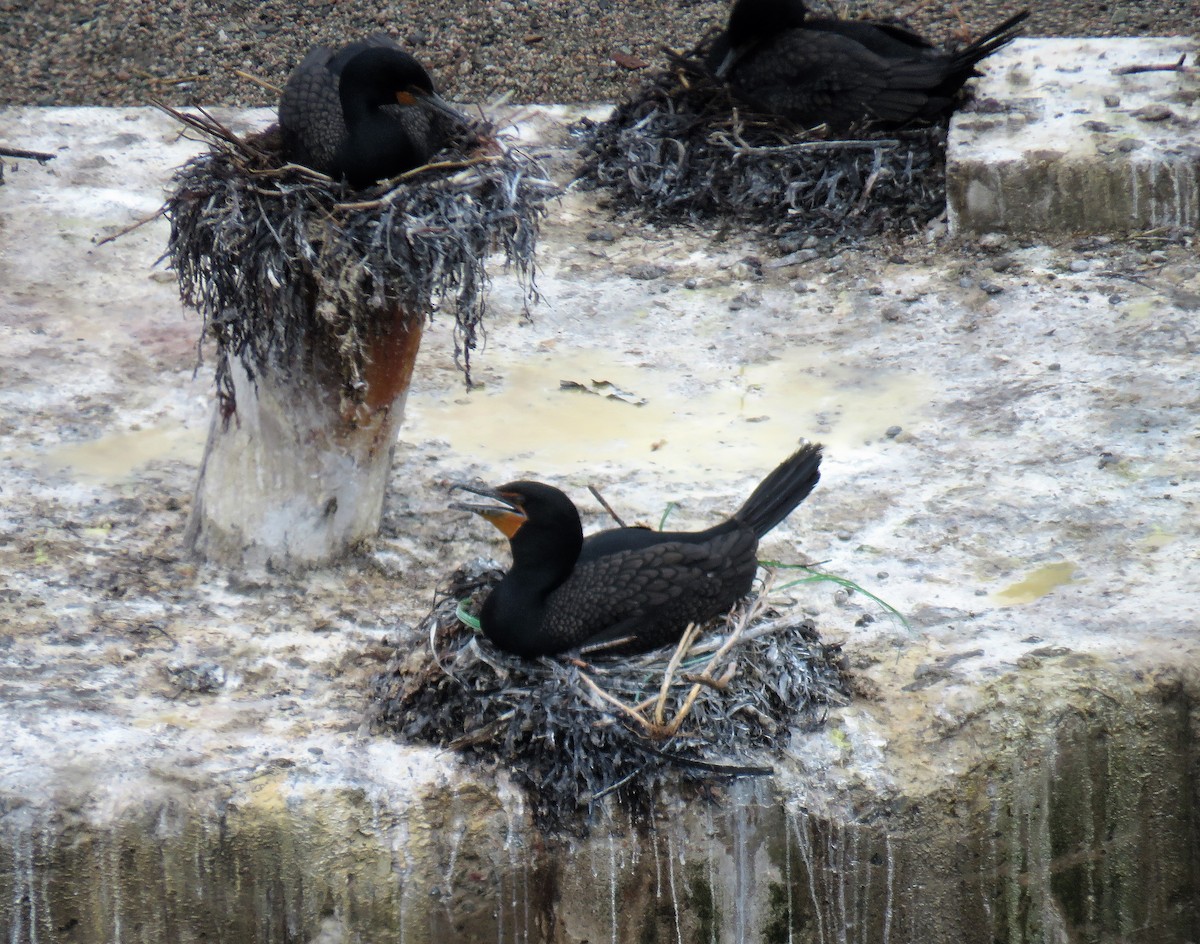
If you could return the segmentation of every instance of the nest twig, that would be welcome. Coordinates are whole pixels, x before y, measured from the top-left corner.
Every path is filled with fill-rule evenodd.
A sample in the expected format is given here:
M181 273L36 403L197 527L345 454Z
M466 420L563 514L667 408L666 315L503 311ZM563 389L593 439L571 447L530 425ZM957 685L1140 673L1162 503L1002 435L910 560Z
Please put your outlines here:
M687 223L698 225L736 221L757 228L780 240L780 251L796 250L809 236L822 240L857 239L883 232L915 232L945 210L945 123L896 131L863 130L833 139L824 128L805 131L775 117L743 111L704 65L705 43L690 54L670 54L671 69L651 75L632 99L622 105L602 124L582 123L584 162L576 178L584 185L605 188L618 211L630 211L653 223Z
M469 597L475 609L501 574L482 561L453 575L448 596L437 604L422 625L421 637L430 643L397 656L375 683L372 726L410 740L441 745L504 768L526 792L536 820L544 829L582 833L607 796L614 796L637 817L648 817L658 788L668 781L701 781L770 773L771 754L786 745L791 732L820 725L828 705L842 702L845 692L839 647L821 643L810 621L773 611L763 590L714 626L691 626L677 646L637 655L527 660L504 653L461 623L456 614L460 597Z
M526 306L537 299L534 251L547 200L557 192L535 157L502 144L485 121L476 122L425 165L363 192L352 192L322 174L283 162L278 130L242 137L203 109L188 114L159 105L211 146L178 170L163 210L172 223L167 255L177 274L183 301L199 311L218 348L217 387L227 416L236 407L228 358L235 355L253 378L269 364L288 364L305 355L333 365L348 400L362 402L365 342L398 307L422 319L445 301L453 301L456 319L455 356L470 382L470 357L482 331L489 252L500 249L523 283Z

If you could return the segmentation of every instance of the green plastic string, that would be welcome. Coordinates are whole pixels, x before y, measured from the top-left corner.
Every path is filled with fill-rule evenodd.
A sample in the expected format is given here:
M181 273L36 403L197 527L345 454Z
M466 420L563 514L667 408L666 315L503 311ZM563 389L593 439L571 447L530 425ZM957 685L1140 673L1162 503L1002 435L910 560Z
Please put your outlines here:
M477 632L481 631L481 625L479 619L467 611L468 599L463 599L458 602L455 613L458 620L465 625Z
M775 591L781 591L802 584L822 582L831 582L863 595L876 603L892 616L900 621L906 630L913 631L910 623L895 607L850 579L818 570L808 565L787 564L775 561L761 561L761 566L784 570L805 570L811 575L771 588Z

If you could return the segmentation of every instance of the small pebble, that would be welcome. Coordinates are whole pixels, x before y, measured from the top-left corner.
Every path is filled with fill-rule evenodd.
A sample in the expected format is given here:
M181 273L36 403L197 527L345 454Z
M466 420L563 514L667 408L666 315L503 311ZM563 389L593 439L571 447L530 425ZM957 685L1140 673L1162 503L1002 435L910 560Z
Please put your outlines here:
M790 233L783 236L777 241L777 245L781 253L786 255L797 251L802 248L805 238L799 234L795 233Z
M1121 100L1119 96L1110 94L1103 96L1103 101L1106 107L1110 108L1115 108L1119 107Z
M1165 121L1175 116L1170 108L1163 104L1159 103L1153 103L1130 113L1135 117L1141 120L1149 122L1154 122Z
M968 277L963 277L959 279L958 284L960 288L965 289L969 289L973 287L974 283L972 279Z
M902 431L902 427L898 425L894 425L889 427L888 427L885 433L886 438L893 439L899 435Z
M1008 271L1015 265L1015 261L1008 255L998 257L992 261L991 266L992 272L1001 273Z
M693 277L688 277L683 283L684 288L690 290L694 290L698 287L698 283L697 279Z
M667 269L660 265L645 263L639 263L629 267L626 274L632 279L646 281L657 279L662 277L667 273Z
M797 294L803 294L808 292L809 288L808 284L803 280L796 280L791 283L792 290Z
M1090 262L1087 260L1081 259L1071 260L1069 267L1070 271L1078 273L1087 271L1090 267Z
M1005 290L1003 287L995 283L988 281L982 281L979 286L982 291L989 295L996 295L1001 293Z
M1047 369L1050 371L1061 371L1061 364L1058 362L1054 362L1049 365Z

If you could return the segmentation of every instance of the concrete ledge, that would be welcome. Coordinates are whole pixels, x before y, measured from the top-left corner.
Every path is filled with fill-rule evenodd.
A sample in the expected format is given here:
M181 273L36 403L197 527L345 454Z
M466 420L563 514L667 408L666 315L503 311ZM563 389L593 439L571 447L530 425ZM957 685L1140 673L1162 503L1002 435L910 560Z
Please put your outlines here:
M752 237L633 226L598 212L592 194L568 193L544 228L538 282L548 301L525 320L515 279L499 273L492 287L488 346L476 355L476 389L464 391L446 316L428 326L399 443L381 538L338 567L297 576L194 565L181 546L208 417L212 364L194 375L198 319L181 310L173 274L153 267L168 236L162 219L101 246L96 241L153 212L172 169L201 148L151 109L2 109L0 124L21 146L58 153L55 162L12 170L0 192L0 782L0 940L11 943L444 942L890 941L894 944L1196 943L1200 878L1200 614L1194 580L1200 537L1196 363L1200 270L1193 240L1089 240L1055 247L998 237L982 246L913 237L803 261L764 261ZM830 447L819 491L764 543L768 559L814 558L877 593L909 617L902 627L861 595L820 583L790 589L780 605L804 607L827 638L844 642L857 693L821 730L796 734L772 784L741 784L719 803L664 801L662 831L640 836L618 817L581 843L540 836L502 774L362 733L372 678L396 647L424 645L413 629L447 570L502 543L448 507L447 480L537 477L563 485L584 503L589 531L608 519L585 495L591 482L624 514L654 523L668 500L679 527L701 527L729 511L803 434ZM543 142L568 167L567 111L535 108L520 123L521 142ZM561 380L609 382L644 403L563 389ZM221 114L238 129L270 121L262 111Z
M1200 47L1193 38L1146 38L1142 39L1023 39L989 61L986 75L977 82L973 106L955 116L950 131L947 167L947 197L951 230L962 233L1009 232L1064 233L1130 232L1161 227L1195 228L1200 221L1200 77L1195 72L1159 71L1119 75L1116 70L1132 66L1170 65L1185 55L1193 67Z

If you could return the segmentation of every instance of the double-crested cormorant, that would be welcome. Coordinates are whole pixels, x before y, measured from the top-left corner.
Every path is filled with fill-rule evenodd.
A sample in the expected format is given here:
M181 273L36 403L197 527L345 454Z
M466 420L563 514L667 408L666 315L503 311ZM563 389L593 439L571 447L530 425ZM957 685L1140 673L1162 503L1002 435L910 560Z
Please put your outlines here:
M498 647L528 657L556 653L586 645L609 645L625 652L646 650L678 639L690 622L702 622L725 613L750 590L758 565L756 554L758 540L783 520L818 483L822 446L806 444L770 473L732 517L701 532L663 532L627 527L603 531L584 539L579 512L564 492L542 483L521 480L492 489L458 485L501 504L456 503L452 506L484 516L509 538L514 563L485 601L480 616L481 629Z
M445 144L452 123L465 120L435 93L430 76L418 61L385 35L378 34L346 46L336 52L326 46L314 47L292 73L281 96L279 115L285 159L340 179L344 176L353 187L363 187L421 165Z
M803 0L736 0L725 31L715 41L708 63L718 77L726 80L735 95L753 107L807 126L824 123L841 130L861 121L896 126L915 120L932 120L951 110L956 95L968 79L979 74L975 65L1016 38L1016 27L1029 16L1028 10L1014 15L973 43L955 52L938 48L920 36L894 24L810 16Z

